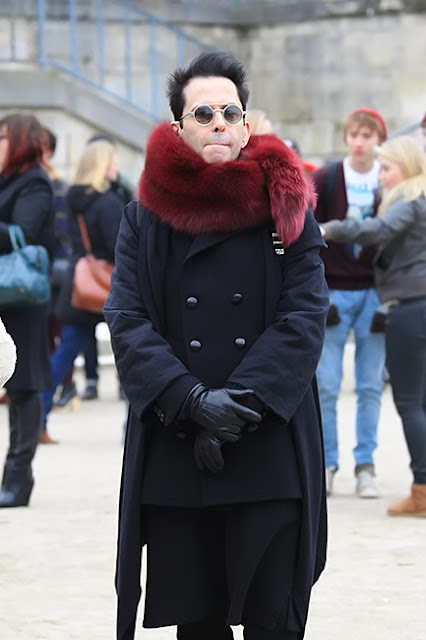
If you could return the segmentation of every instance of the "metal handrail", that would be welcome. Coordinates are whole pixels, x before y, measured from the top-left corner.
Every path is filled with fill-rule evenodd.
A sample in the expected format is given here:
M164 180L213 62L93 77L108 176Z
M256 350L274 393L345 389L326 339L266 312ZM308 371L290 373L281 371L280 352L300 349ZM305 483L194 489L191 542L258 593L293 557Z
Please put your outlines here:
M16 62L36 62L40 65L55 68L148 116L157 121L169 116L164 93L164 82L167 76L174 68L183 66L194 56L210 47L182 30L143 9L130 0L64 0L56 3L49 0L33 0L25 5L25 17L37 21L37 60L17 54L20 44L17 38L16 20L21 18L24 11L19 11L16 0L11 0L9 12L10 28L9 60ZM5 3L1 12L6 14Z

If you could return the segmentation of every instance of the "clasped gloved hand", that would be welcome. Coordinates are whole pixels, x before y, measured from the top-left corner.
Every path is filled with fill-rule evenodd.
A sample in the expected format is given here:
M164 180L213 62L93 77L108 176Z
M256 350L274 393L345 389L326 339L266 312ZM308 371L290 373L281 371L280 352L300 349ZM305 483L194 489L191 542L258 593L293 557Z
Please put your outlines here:
M196 436L194 444L194 457L197 468L201 471L205 468L213 473L217 473L223 470L224 464L224 460L221 451L222 442L216 437L210 434L205 429L200 429Z
M186 398L178 417L179 420L189 419L195 422L206 430L209 434L214 436L222 442L235 442L240 439L242 430L247 423L259 423L262 419L262 415L256 411L237 402L255 393L251 390L217 389L210 390L201 383L193 388Z

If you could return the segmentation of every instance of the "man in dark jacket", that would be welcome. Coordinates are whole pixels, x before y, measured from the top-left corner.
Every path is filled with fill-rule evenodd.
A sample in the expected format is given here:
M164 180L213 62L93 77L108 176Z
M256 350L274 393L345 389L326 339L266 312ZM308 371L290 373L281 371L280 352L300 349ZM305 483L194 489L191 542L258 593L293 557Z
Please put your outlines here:
M222 640L234 638L230 625L244 625L245 640L294 640L303 638L312 586L324 568L326 545L325 491L321 425L314 374L323 344L328 296L319 249L324 245L311 209L315 199L297 156L272 134L250 139L250 127L244 118L248 95L244 67L228 53L203 53L186 68L177 70L169 80L169 100L175 121L161 124L151 134L136 202L125 208L118 238L111 292L104 308L123 389L130 402L122 476L116 585L118 594L117 639L133 639L140 588L141 545L147 544L148 563L144 618L144 627L176 626L179 640Z

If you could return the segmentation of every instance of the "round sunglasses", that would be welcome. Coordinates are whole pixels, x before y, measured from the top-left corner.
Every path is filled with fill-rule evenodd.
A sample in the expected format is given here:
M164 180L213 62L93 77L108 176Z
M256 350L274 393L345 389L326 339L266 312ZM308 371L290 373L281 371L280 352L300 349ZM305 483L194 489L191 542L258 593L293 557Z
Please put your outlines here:
M215 112L221 112L226 123L230 125L238 124L243 119L246 114L238 105L232 104L228 105L223 108L219 108L213 109L211 106L202 104L195 108L194 110L187 113L180 118L179 121L188 116L192 116L197 123L203 126L207 126L213 121Z

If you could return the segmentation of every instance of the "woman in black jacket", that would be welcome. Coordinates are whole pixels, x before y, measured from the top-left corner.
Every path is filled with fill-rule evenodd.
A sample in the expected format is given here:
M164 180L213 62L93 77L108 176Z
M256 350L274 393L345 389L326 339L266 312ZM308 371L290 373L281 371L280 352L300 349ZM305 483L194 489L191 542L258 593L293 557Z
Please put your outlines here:
M79 228L77 215L82 213L88 233L92 251L95 257L113 263L114 259L114 249L121 218L122 202L111 189L111 182L116 178L118 167L114 145L104 140L99 140L86 146L81 156L74 181L67 194L68 207L71 215L69 228L73 247L73 252L76 257L82 256L85 252ZM65 287L66 291L54 313L64 322L61 343L51 357L51 364L53 383L49 391L43 394L44 417L45 423L50 412L56 387L61 383L66 373L79 353L84 351L93 334L94 325L104 320L102 315L74 309L71 305L71 288Z
M40 393L51 386L47 330L48 303L23 307L2 309L2 318L17 347L18 358L15 372L6 385L9 409L10 443L5 464L0 499L0 507L28 506L34 482L31 465L39 438L42 416ZM44 131L35 117L29 114L15 113L0 119L0 252L11 252L12 248L9 237L9 224L19 225L23 230L27 243L45 246L51 256L54 248L54 202L52 186L47 175L40 166L45 138Z
M416 140L409 136L400 136L389 140L377 149L380 163L379 179L383 188L383 198L378 210L378 216L361 220L348 218L344 220L333 220L322 224L322 232L326 239L341 242L355 242L361 245L370 245L374 242L378 247L374 263L375 282L382 305L381 310L389 312L385 328L387 366L389 373L395 405L402 422L413 474L413 483L408 497L390 505L387 511L390 516L405 516L426 517L426 157Z

